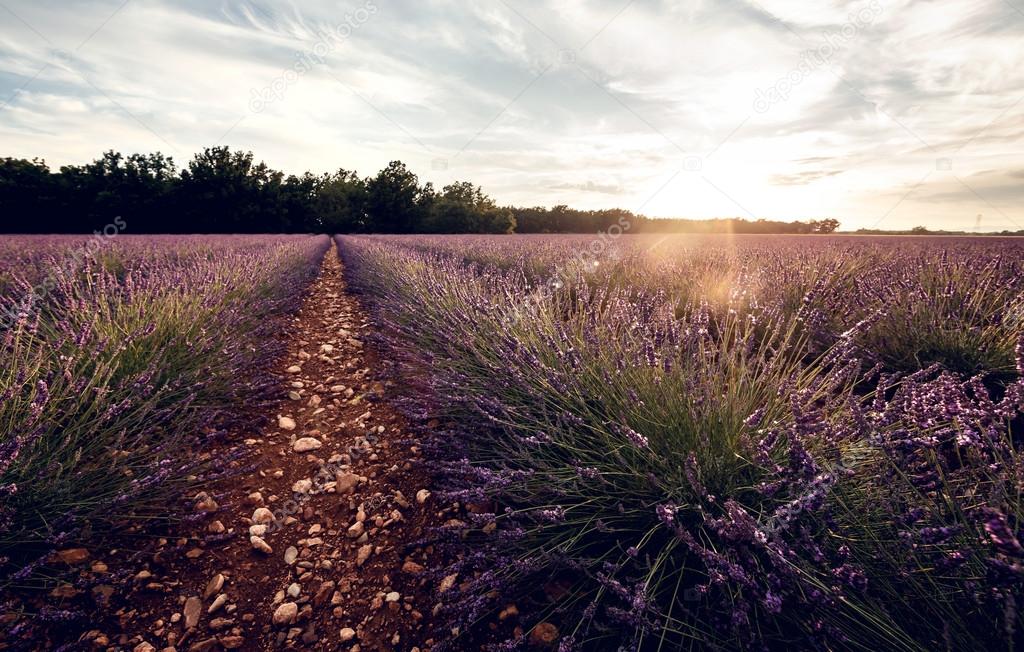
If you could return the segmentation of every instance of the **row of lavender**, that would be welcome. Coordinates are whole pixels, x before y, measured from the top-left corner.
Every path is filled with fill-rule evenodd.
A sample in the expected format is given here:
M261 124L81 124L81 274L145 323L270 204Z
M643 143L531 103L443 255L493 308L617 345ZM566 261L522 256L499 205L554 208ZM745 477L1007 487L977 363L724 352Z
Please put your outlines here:
M54 236L5 238L0 265L0 427L0 584L18 586L37 581L50 571L51 551L97 543L113 528L145 519L177 519L167 508L193 485L226 469L229 461L203 455L204 445L223 434L230 409L262 399L270 386L266 365L279 353L270 342L271 317L294 309L331 242L326 236L122 237L106 240Z
M1013 240L709 238L622 237L592 248L586 238L476 238L350 237L338 239L352 285L366 296L394 351L402 355L416 390L413 406L442 415L449 431L437 441L452 496L472 505L469 535L457 527L446 538L463 553L453 568L461 582L451 600L462 618L481 622L512 602L523 616L524 629L510 629L505 649L556 637L562 649L809 648L876 650L1014 649L1024 630L1024 456L1023 244Z

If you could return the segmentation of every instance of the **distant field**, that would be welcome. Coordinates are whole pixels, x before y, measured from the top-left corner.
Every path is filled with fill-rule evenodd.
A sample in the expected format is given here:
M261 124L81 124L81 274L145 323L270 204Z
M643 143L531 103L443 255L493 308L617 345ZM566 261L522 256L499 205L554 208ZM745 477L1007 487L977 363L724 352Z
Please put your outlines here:
M405 361L411 394L446 423L440 467L454 496L478 505L468 539L453 536L466 582L459 618L472 622L511 603L531 617L523 638L553 637L596 650L639 644L645 649L717 649L810 647L853 649L1013 649L1022 620L1024 437L1024 241L1017 239L741 236L604 236L359 236L338 238L351 283L368 301L394 354Z

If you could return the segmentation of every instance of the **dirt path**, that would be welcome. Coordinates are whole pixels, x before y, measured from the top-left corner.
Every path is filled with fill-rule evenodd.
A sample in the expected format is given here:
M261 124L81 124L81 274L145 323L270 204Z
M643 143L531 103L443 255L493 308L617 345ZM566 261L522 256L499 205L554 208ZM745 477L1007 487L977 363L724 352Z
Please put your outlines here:
M290 322L288 354L280 369L282 399L271 407L272 425L234 445L245 448L239 463L252 468L195 498L196 521L183 529L180 540L159 542L128 587L117 587L119 632L94 630L82 638L86 645L148 652L170 648L179 650L430 650L430 614L437 600L435 589L422 573L431 566L430 551L408 547L422 536L426 525L441 518L406 423L383 399L380 363L361 343L368 323L357 302L346 291L341 263L332 249L301 310ZM233 454L230 445L215 454Z

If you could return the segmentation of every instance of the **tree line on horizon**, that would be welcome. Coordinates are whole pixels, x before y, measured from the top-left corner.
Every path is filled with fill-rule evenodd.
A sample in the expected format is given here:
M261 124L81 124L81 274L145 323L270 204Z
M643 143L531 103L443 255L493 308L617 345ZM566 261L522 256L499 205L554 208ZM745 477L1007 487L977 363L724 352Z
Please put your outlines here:
M90 233L120 218L129 233L289 233L312 232L347 233L588 233L628 224L630 233L671 232L714 233L831 233L840 222L830 219L791 222L735 218L699 220L649 218L623 209L577 210L562 204L551 208L500 206L479 187L469 182L455 182L440 189L424 183L401 161L394 161L374 176L360 177L356 172L342 169L332 173L289 175L256 161L252 152L212 146L197 154L180 170L172 158L161 153L124 155L110 150L89 164L63 166L54 171L41 159L0 158L0 233Z

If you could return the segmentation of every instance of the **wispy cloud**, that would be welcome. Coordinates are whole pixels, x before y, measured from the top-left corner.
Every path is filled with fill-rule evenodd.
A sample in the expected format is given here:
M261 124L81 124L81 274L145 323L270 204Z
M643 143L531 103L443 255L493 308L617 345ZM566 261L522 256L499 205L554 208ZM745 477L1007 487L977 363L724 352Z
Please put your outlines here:
M599 193L613 195L618 195L624 192L623 186L612 183L600 183L589 180L581 183L557 183L550 185L550 188L558 190L576 190L589 193Z
M774 175L770 178L772 183L778 185L805 185L813 182L817 180L837 175L842 173L842 171L836 170L825 171L817 170L807 171L792 174L784 174Z
M244 1L164 0L4 0L0 27L0 155L45 157L53 164L87 161L105 149L170 151L180 159L217 142L253 150L271 164L292 171L345 167L371 173L399 157L436 185L467 178L483 184L499 201L527 204L562 202L592 209L613 204L654 214L704 217L737 214L737 203L755 215L775 218L836 217L849 227L875 224L897 228L927 222L944 227L973 227L978 213L1024 223L1024 197L1019 189L1024 131L1024 16L1003 0L951 0L941 3L888 0L804 2L780 0L677 3L666 0L577 0L561 3L521 0L469 3L452 0ZM296 69L299 61L308 62L279 99L254 113L250 98ZM758 90L787 88L766 112L754 109ZM828 56L808 64L807 54L828 46ZM310 56L327 37L328 50L311 65ZM376 10L363 21L352 18L369 3ZM857 17L871 8L871 21Z

